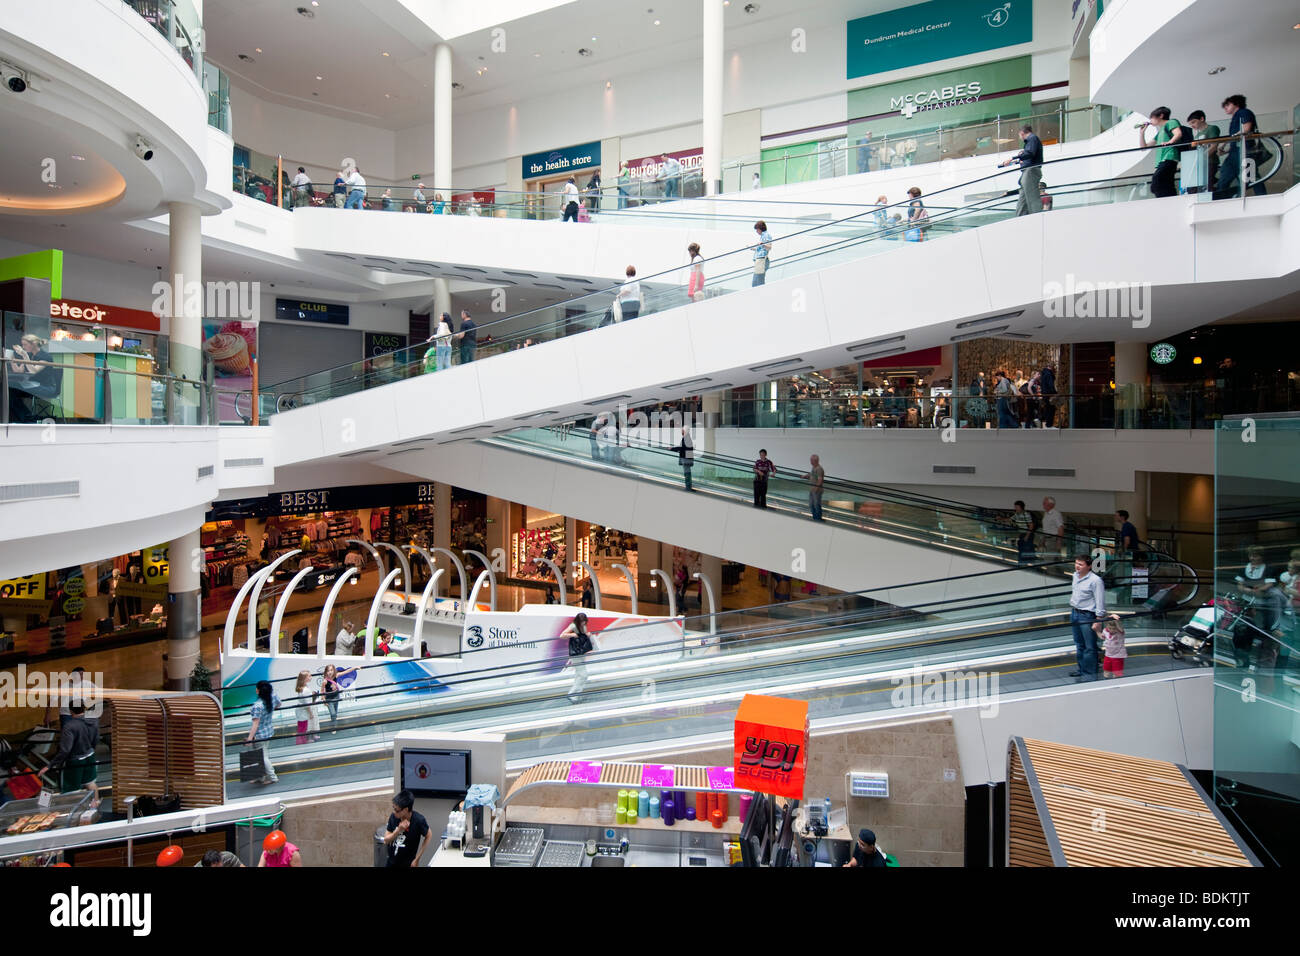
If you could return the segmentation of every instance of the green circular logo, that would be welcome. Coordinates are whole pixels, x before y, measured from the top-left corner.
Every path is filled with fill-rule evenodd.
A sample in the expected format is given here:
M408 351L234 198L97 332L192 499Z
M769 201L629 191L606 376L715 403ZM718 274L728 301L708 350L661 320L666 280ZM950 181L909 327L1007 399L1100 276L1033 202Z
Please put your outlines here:
M1169 343L1160 343L1150 348L1150 357L1156 364L1165 365L1171 363L1176 357L1177 352L1174 346Z

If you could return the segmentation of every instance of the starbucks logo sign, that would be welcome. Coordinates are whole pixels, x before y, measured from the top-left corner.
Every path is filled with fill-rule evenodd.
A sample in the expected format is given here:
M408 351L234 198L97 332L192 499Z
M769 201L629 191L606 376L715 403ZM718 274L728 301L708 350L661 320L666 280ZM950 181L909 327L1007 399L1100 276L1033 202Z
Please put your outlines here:
M1152 360L1157 364L1166 365L1172 362L1176 357L1176 349L1171 343L1159 343L1151 348L1149 353Z

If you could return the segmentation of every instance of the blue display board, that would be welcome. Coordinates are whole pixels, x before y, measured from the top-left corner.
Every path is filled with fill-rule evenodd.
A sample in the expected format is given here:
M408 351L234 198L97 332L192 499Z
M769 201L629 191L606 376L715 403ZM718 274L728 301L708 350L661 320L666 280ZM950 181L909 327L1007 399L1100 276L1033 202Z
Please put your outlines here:
M601 142L590 143L526 155L522 161L522 179L527 180L545 176L554 176L599 167L601 163Z

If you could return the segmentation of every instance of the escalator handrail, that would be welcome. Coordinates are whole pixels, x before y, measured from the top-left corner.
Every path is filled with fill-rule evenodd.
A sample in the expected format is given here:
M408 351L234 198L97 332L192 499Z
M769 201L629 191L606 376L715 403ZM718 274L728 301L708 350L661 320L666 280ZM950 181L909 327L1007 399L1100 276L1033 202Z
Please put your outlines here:
M594 290L553 305L532 309L477 326L478 334L490 334L490 330L506 322L517 320L520 316L566 308L569 304L601 295L609 295L617 292L621 284L616 284L607 288ZM773 245L810 234L829 227L859 221L868 216L873 217L878 210L874 207L840 219L817 223L806 228L771 241ZM1075 162L1149 151L1150 147L1129 147L1043 161L1040 168L1068 162ZM988 182L1018 171L1009 167L967 182L943 188L929 194L926 199L931 201L935 197L968 189L978 184ZM657 279L667 281L672 277L672 285L678 285L683 266L679 266L640 278L639 281L649 284ZM756 242L699 261L702 266L756 248ZM884 206L882 210L907 210L911 198ZM308 374L318 375L354 367L357 363L348 363ZM309 376L299 376L285 382L270 386L268 390L275 390ZM1271 134L1252 134L1253 139ZM1285 135L1287 131L1278 131L1275 135Z

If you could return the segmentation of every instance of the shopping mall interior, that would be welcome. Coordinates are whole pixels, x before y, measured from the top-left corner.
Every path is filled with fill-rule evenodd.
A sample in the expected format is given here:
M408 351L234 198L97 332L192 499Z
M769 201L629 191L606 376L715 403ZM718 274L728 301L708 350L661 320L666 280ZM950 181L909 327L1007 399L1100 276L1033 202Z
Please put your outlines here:
M327 866L511 867L1279 867L1300 862L1300 335L1299 9L1283 0L1252 0L1248 17L1218 0L656 0L651 9L605 0L61 0L0 7L0 791L0 863L6 867Z

